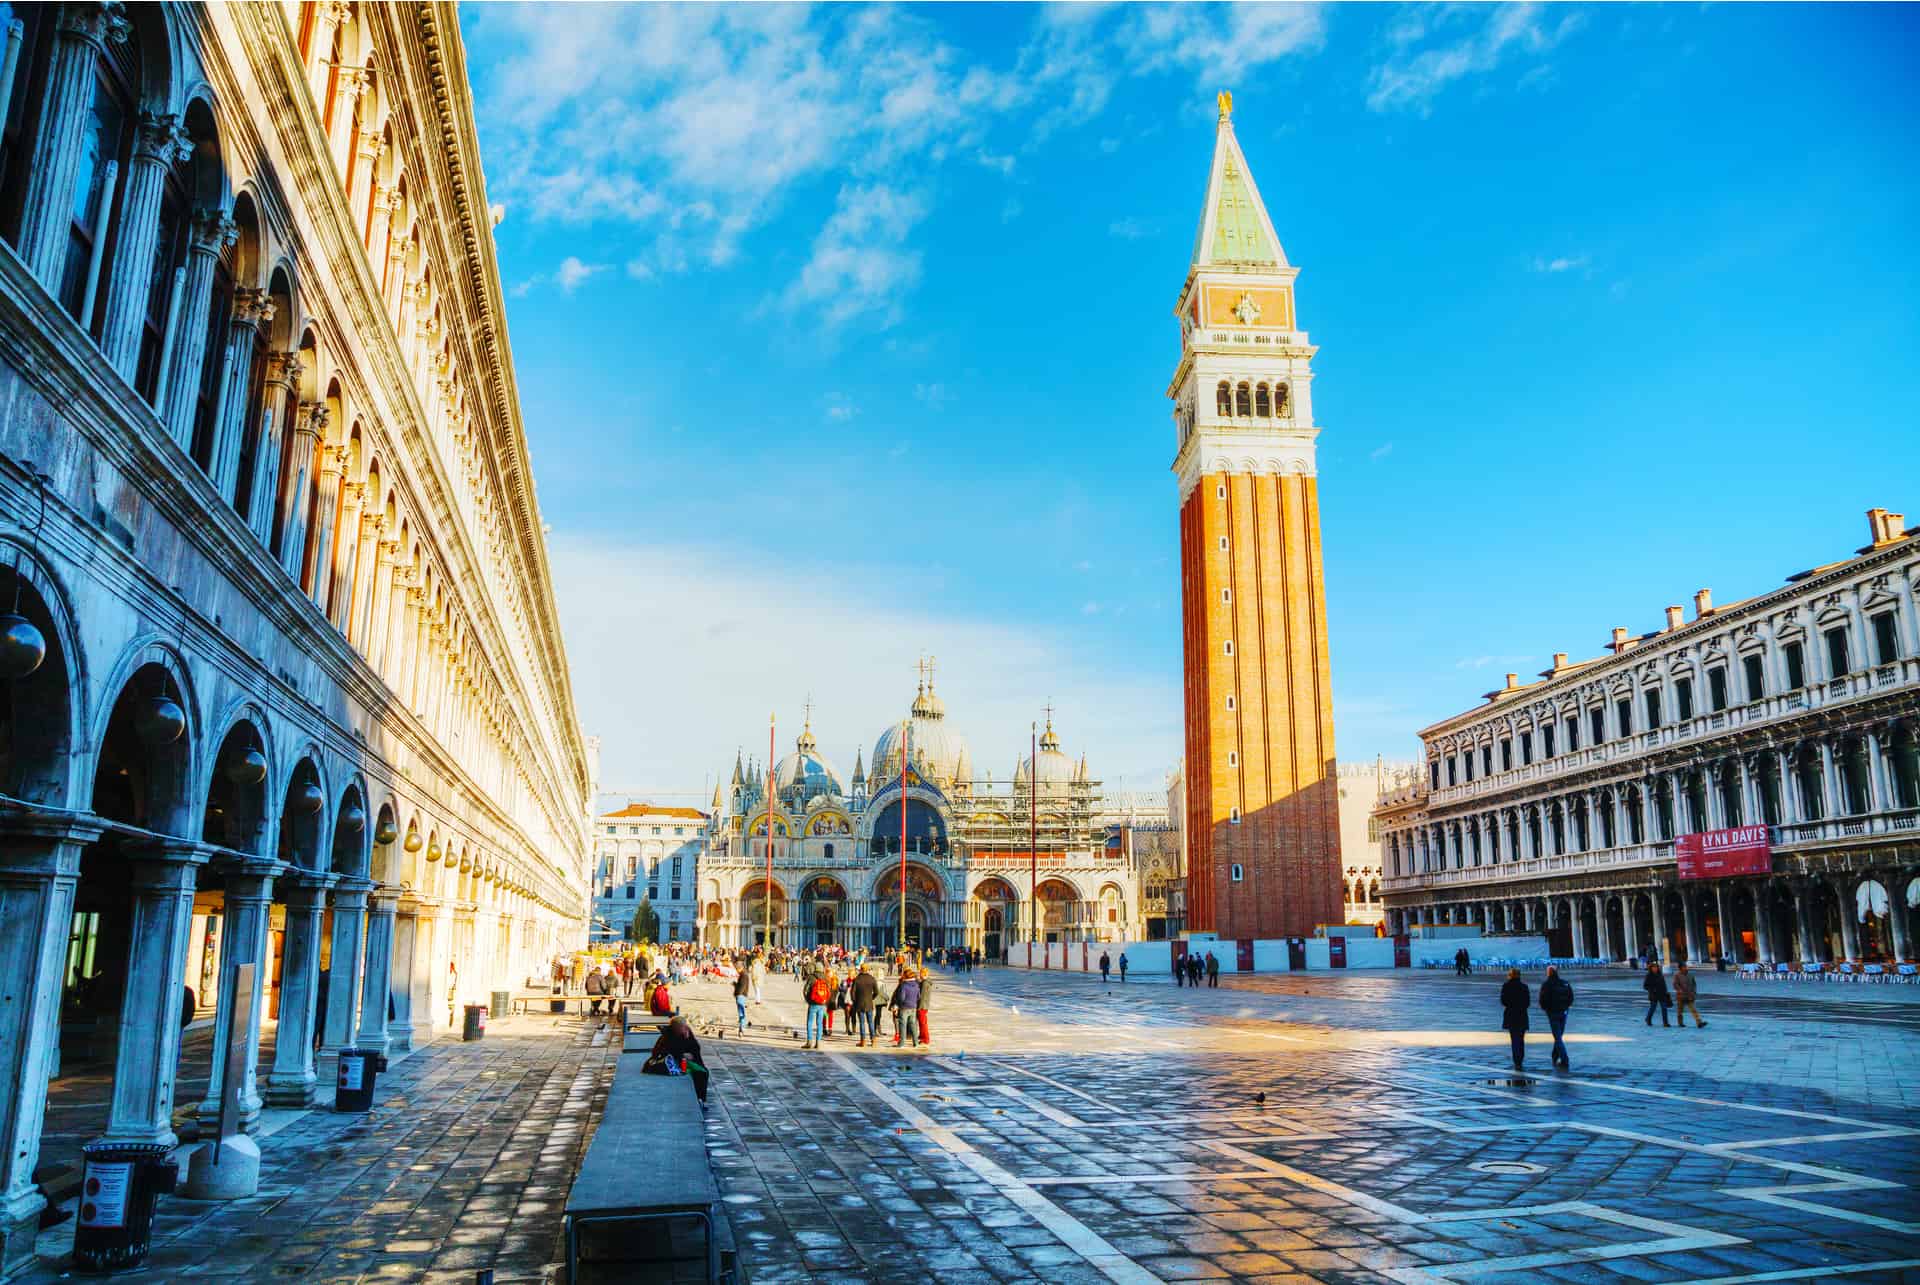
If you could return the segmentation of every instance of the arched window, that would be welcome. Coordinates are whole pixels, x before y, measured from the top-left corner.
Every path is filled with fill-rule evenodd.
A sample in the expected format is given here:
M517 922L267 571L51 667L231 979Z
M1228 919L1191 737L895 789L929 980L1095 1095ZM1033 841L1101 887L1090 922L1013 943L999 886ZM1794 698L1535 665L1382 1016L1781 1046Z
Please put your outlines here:
M172 166L163 182L159 218L149 278L135 378L135 389L151 404L157 396L162 352L176 270L185 264L190 209L189 176L184 164Z
M96 57L91 103L82 118L78 168L70 205L65 256L61 269L59 297L71 316L85 318L96 331L102 317L110 244L115 231L111 214L121 204L115 198L129 175L136 115L139 58L138 35L130 30L125 41L107 42L105 54Z
M1269 385L1263 382L1258 385L1255 391L1255 415L1264 418L1270 416L1271 406Z
M1222 416L1228 416L1232 413L1230 384L1223 380L1217 385L1217 413Z
M1290 412L1289 388L1287 384L1281 383L1275 386L1274 395L1274 407L1273 414L1277 417L1287 416Z
M1236 389L1236 415L1243 417L1250 417L1252 413L1252 406L1250 385L1246 382L1241 382Z
M31 167L32 153L45 93L45 83L54 37L51 23L56 11L53 5L34 3L0 3L0 33L13 21L21 22L23 28L5 120L0 123L0 231L8 242L17 246L23 201Z

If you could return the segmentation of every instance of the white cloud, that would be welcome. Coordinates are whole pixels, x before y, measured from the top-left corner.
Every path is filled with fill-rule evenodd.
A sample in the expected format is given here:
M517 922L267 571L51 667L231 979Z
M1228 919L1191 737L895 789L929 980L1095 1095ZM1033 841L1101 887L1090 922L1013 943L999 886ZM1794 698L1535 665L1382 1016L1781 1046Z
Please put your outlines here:
M1533 272L1546 274L1556 274L1583 269L1590 264L1590 256L1583 254L1556 256L1537 256L1532 260L1531 267Z
M1547 53L1578 28L1583 18L1576 12L1545 9L1535 2L1486 6L1452 6L1409 10L1387 32L1391 56L1371 70L1368 106L1376 112L1406 110L1429 115L1433 100L1448 86L1464 78L1490 73L1511 57L1535 57Z
M871 755L873 738L903 715L913 695L914 663L924 653L939 656L938 685L953 727L967 737L976 767L1003 782L1027 744L1028 724L1051 699L1058 733L1110 784L1125 776L1131 788L1151 788L1182 752L1179 671L1135 674L1085 662L1083 646L1069 632L941 608L937 596L908 603L847 597L845 583L888 583L891 568L779 564L692 547L596 543L561 537L549 546L576 696L586 732L603 737L602 784L675 786L692 795L716 773L730 771L737 747L765 755L768 710L779 712L779 752L789 750L807 692L814 694L813 729L827 757L848 774L857 747ZM807 611L781 614L778 639L768 634L766 603L809 602ZM607 594L608 585L647 583L649 595ZM662 617L656 601L676 602L677 610Z
M1126 240L1135 240L1144 238L1152 234L1154 228L1151 222L1131 216L1111 222L1108 230L1110 235L1116 238Z
M1392 452L1394 444L1389 441L1375 448L1369 452L1369 458L1376 461L1384 458Z
M894 324L902 317L904 295L920 276L921 254L903 245L909 231L926 213L923 199L883 184L841 187L835 211L816 238L809 261L781 298L786 307L819 306L828 321L837 324L862 315L877 314L882 326Z
M562 292L570 295L582 284L596 274L607 270L608 264L588 264L576 256L568 255L552 272L536 274L516 284L510 292L513 297L522 297L538 286L549 284L556 285Z
M844 394L836 392L828 394L825 414L830 420L845 422L858 415L858 407Z
M844 198L816 235L813 258L778 295L792 307L818 308L830 322L898 319L900 299L918 280L920 261L904 230L849 233L846 192L920 193L910 226L924 218L937 167L958 156L1010 176L1018 155L1057 128L1083 125L1104 110L1119 77L1158 72L1191 73L1209 86L1319 46L1324 24L1320 9L1311 5L1049 6L1035 13L1029 38L1009 63L991 66L946 42L918 10L826 6L628 6L570 5L477 5L471 47L510 51L479 69L490 188L534 221L626 230L635 240L624 267L632 278L732 264L751 254L751 234L782 213L795 191L833 180ZM1021 204L1011 196L1001 210L1003 222L1019 216Z

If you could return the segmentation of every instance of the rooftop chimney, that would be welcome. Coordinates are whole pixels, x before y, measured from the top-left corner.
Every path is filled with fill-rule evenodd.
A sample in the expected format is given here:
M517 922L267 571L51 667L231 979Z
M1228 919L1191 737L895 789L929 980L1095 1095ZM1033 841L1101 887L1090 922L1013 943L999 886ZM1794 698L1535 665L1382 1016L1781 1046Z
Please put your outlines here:
M1881 508L1868 509L1871 543L1875 548L1900 539L1905 535L1904 515Z
M1683 623L1683 608L1678 605L1671 605L1666 608L1666 630L1674 630L1680 628Z
M1553 653L1553 670L1557 672L1567 667L1568 653Z
M1623 627L1613 627L1611 647L1616 654L1626 649L1628 642L1628 630Z
M1703 588L1694 595L1695 619L1703 618L1713 611L1711 592L1709 588Z
M1505 689L1512 690L1518 687L1518 677L1517 673L1510 672L1505 675Z

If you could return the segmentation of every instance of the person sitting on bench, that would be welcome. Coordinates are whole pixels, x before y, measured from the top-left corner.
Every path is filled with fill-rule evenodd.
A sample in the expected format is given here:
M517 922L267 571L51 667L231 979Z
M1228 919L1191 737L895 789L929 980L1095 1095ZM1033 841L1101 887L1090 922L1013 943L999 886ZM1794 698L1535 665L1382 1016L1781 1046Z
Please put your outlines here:
M669 988L664 978L659 978L657 984L648 998L648 1010L651 1015L658 1017L671 1017L676 1013Z
M661 1033L642 1067L642 1073L650 1075L687 1075L691 1077L696 1095L704 1108L706 1102L709 1073L702 1063L700 1046L685 1017L675 1017Z

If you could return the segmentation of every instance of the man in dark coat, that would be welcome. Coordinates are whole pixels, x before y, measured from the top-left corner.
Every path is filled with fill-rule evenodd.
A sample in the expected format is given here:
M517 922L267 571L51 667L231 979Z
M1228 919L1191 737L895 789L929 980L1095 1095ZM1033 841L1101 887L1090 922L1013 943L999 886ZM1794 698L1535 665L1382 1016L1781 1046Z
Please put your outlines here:
M1111 960L1108 953L1104 950L1099 960L1099 968L1104 982L1110 981Z
M862 964L853 980L851 990L852 1007L857 1035L856 1047L865 1047L870 1044L878 1045L878 1024L876 1006L879 989L879 983L866 964Z
M1210 950L1206 954L1205 969L1207 983L1210 988L1217 988L1220 971L1220 964L1216 955Z
M1562 1070L1571 1070L1564 1042L1564 1036L1567 1014L1574 1001L1573 988L1558 974L1556 966L1549 966L1539 994L1539 1005L1546 1014L1553 1037L1552 1063Z
M1172 970L1177 987L1184 986L1186 971L1185 958L1175 955L1172 962Z
M1531 989L1522 981L1518 968L1509 969L1507 980L1500 991L1500 1000L1503 1010L1502 1026L1510 1035L1513 1068L1517 1071L1523 1069L1525 1036L1529 1026L1528 1010L1531 1003Z
M1645 1021L1650 1027L1655 1008L1659 1010L1663 1026L1671 1026L1668 1015L1672 1000L1665 976L1657 959L1649 962L1643 981L1643 988L1649 1000Z

